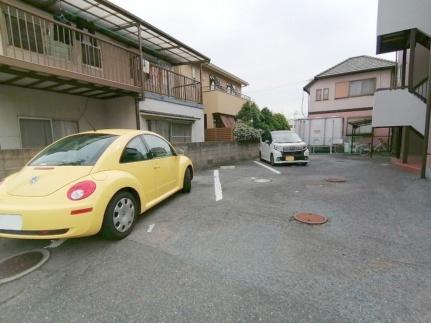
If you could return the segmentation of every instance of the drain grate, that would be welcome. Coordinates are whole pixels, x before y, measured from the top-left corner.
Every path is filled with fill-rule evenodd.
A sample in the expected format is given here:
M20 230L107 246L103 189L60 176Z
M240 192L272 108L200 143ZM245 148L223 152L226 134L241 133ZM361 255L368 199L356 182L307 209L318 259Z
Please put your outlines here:
M0 261L0 285L20 278L34 271L39 268L48 260L50 255L49 251L42 249L27 251L9 257L5 259Z
M322 215L311 213L299 212L301 213L297 213L294 215L294 219L302 223L310 224L313 225L317 225L326 223L328 221L327 217L326 217Z
M344 177L333 176L331 177L326 178L327 183L328 182L335 183L343 183L347 181Z

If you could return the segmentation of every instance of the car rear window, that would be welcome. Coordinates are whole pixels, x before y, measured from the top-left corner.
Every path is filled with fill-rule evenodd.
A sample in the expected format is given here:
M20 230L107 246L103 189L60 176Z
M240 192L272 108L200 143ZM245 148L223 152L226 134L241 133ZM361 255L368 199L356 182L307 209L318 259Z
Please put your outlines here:
M61 139L48 147L33 159L29 166L93 166L107 148L118 136L106 134L80 134Z

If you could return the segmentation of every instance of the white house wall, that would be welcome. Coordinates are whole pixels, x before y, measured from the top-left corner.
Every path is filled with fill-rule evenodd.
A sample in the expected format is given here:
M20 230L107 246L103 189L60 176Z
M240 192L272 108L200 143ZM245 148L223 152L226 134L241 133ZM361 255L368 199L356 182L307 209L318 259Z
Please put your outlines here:
M57 120L62 120L79 121L79 131L85 131L92 130L93 125L96 129L111 128L123 128L136 129L136 117L133 98L127 97L107 100L93 99L88 99L84 97L16 87L1 85L0 90L0 149L21 149L21 143L19 121L18 117L43 118Z
M140 103L139 107L141 111L150 111L156 113L161 113L161 117L163 117L163 114L167 114L180 116L185 116L191 118L198 119L193 122L192 127L192 142L203 142L205 138L204 137L204 112L203 107L197 107L179 104L172 102L159 100L151 98L147 98ZM144 116L141 116L141 129L147 130L147 121Z
M431 36L431 21L430 17L431 9L431 0L379 0L378 9L378 13L377 34L378 36L415 28L417 28Z
M310 87L310 95L309 112L314 112L349 109L355 109L369 107L373 107L373 95L335 99L335 83L342 82L367 79L372 78L376 78L376 88L388 88L391 84L391 73L388 69L384 71L361 73L350 75L328 78L318 80ZM325 88L329 88L329 100L316 101L316 89L323 89Z

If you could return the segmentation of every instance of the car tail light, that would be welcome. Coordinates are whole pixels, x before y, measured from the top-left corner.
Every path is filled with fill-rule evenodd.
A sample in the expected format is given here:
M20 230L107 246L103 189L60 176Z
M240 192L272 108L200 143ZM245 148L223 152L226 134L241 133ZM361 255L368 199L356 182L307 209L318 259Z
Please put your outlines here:
M76 201L84 199L90 196L96 189L96 183L92 181L84 181L78 183L74 185L69 189L67 193L67 197L71 200Z

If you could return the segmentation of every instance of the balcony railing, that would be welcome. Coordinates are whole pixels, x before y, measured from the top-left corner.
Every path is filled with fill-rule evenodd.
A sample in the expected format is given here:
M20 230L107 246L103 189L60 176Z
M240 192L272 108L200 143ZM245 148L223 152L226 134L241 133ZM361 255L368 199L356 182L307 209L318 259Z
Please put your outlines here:
M215 91L221 91L227 93L227 94L235 96L247 101L251 101L251 98L248 96L237 92L233 89L232 88L219 85L214 85L214 84L210 86L204 88L204 92Z
M2 51L0 48L0 56L6 57L45 67L57 70L56 76L65 76L70 77L70 73L78 79L90 80L97 84L97 79L111 82L106 85L141 93L141 79L144 90L186 101L201 103L201 88L199 82L155 65L151 65L149 71L140 78L140 55L138 50L127 48L121 45L56 20L43 17L38 14L16 6L0 1L0 30L2 42Z
M181 100L201 103L201 89L200 82L156 65L150 65L148 73L144 73L144 91L151 92L174 98Z
M3 56L32 63L109 81L139 88L138 71L131 69L131 63L139 59L138 53L114 43L54 20L48 19L7 4L0 2L2 13L0 18L4 27L1 31L3 42Z

